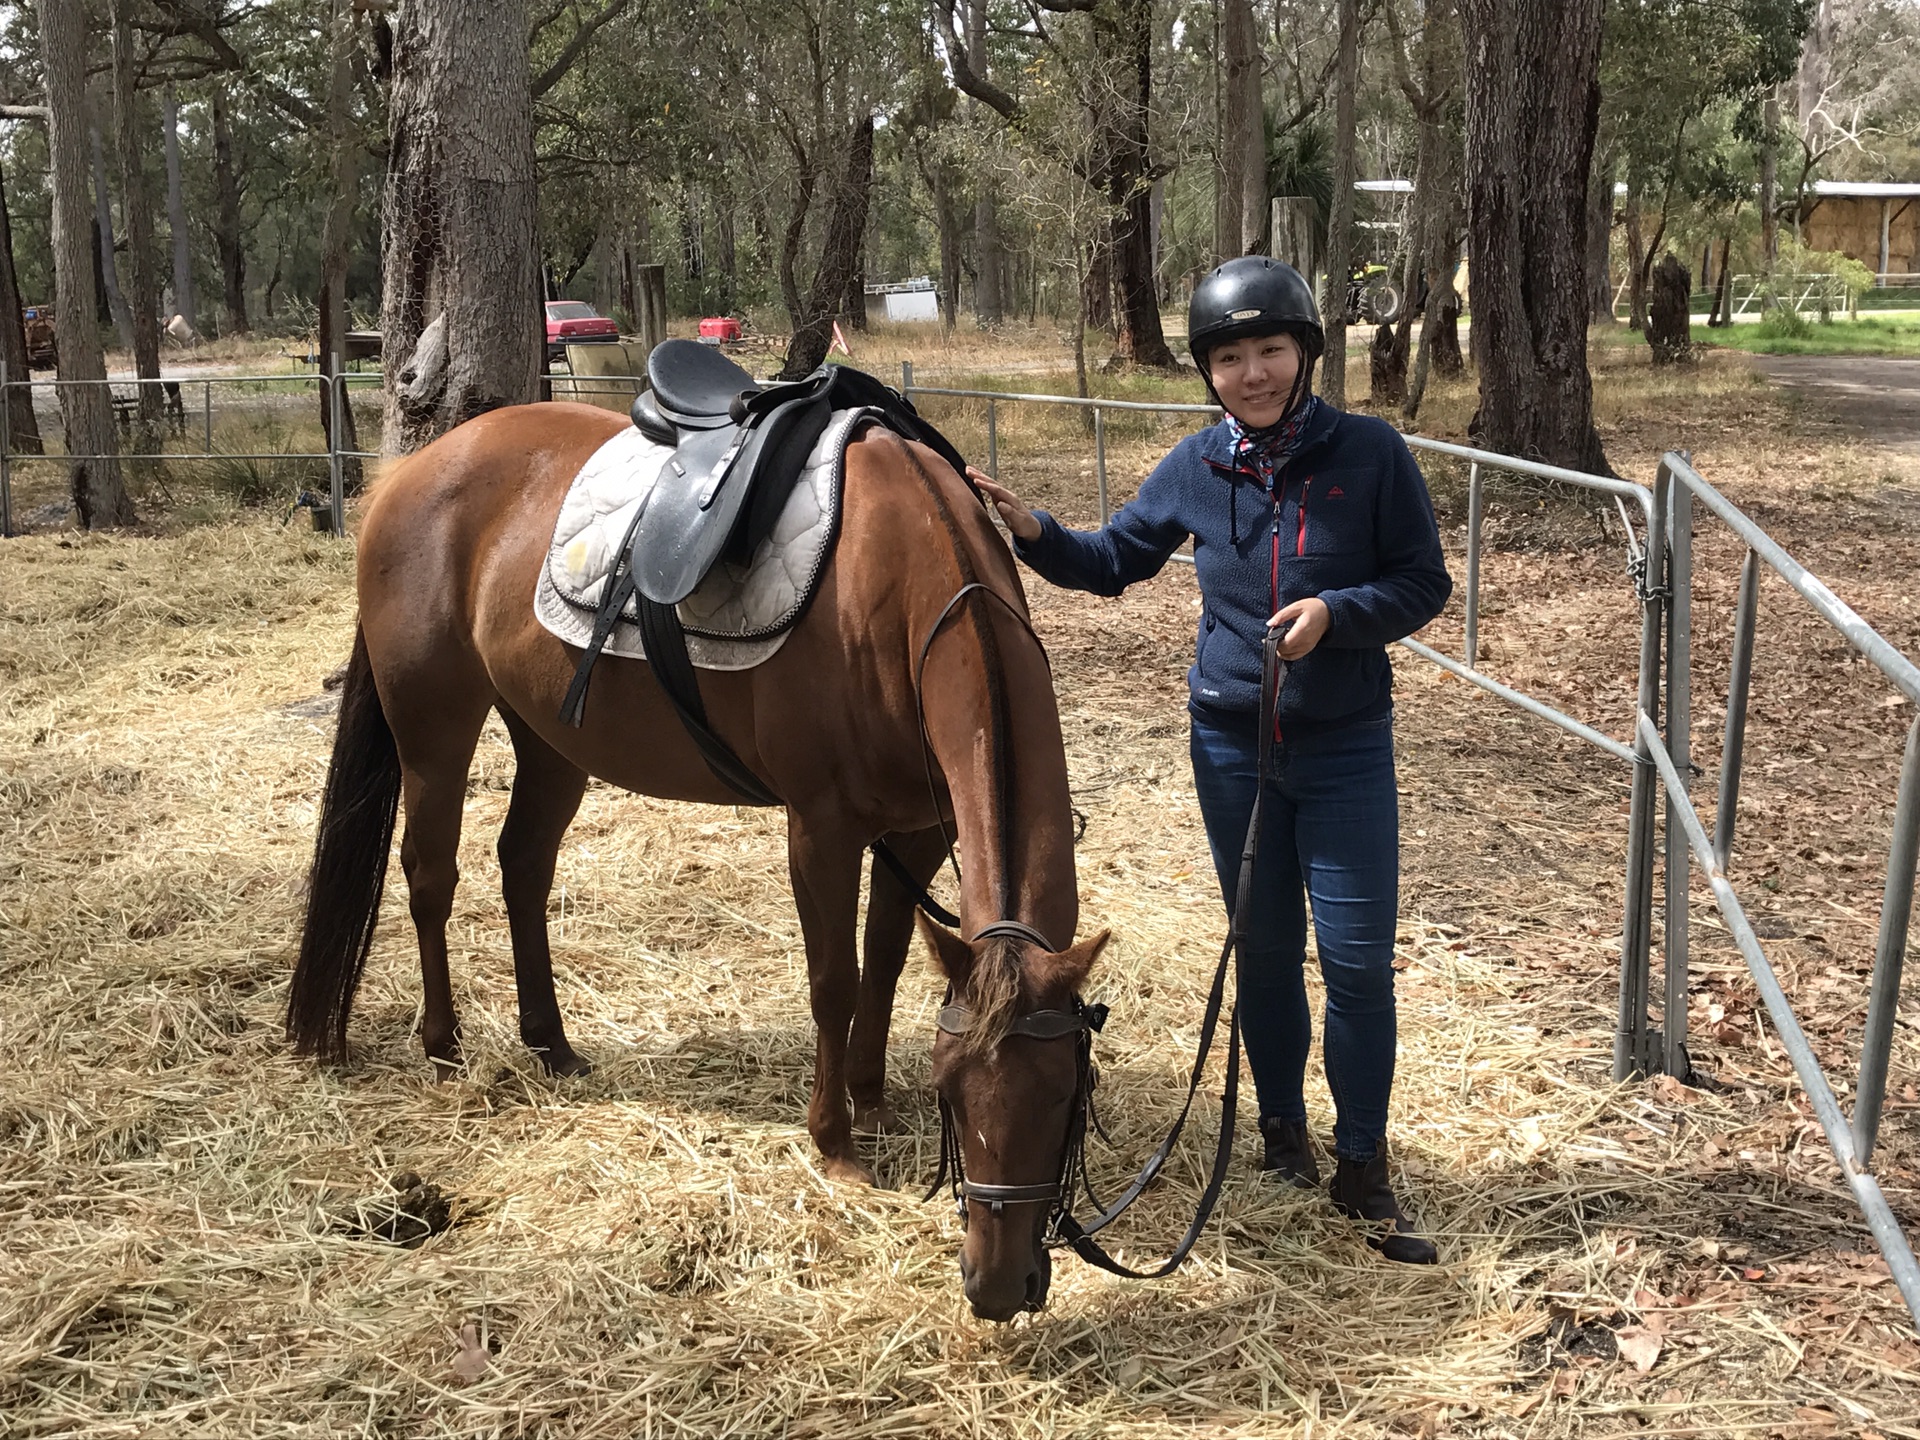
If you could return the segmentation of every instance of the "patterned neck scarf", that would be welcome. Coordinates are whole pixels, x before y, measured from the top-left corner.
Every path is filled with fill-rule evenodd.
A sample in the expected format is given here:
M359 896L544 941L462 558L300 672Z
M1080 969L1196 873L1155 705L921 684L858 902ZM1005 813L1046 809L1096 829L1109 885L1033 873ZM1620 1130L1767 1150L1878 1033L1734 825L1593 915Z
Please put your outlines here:
M1258 475L1264 487L1271 492L1278 472L1298 449L1304 432L1317 410L1319 403L1317 396L1310 394L1293 414L1271 426L1258 430L1250 430L1229 412L1226 417L1234 455L1237 460Z

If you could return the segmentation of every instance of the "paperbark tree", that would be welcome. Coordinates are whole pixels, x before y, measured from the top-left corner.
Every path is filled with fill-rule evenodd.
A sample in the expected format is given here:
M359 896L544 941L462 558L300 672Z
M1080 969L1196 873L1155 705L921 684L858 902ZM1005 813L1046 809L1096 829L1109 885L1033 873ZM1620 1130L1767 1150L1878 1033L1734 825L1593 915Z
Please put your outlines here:
M535 190L528 38L523 25L501 23L495 8L479 0L401 0L394 12L389 112L389 166L384 200L383 297L385 448L389 454L409 453L474 415L538 397L543 342L538 303L541 294L534 225Z
M104 382L105 368L94 319L96 304L90 243L88 137L86 86L87 17L84 0L41 0L38 7L48 109L50 170L53 193L52 225L56 286L56 338L60 379ZM109 457L70 461L71 491L77 518L87 530L132 524L137 517L121 473L107 388L100 383L61 386L60 399L69 454Z
M159 381L158 289L154 263L155 236L143 161L144 135L135 83L138 61L128 20L128 0L112 0L112 67L116 143L127 244L127 303L136 376L143 381ZM151 433L160 424L163 396L157 382L137 385L137 412L142 430Z
M1607 461L1592 418L1592 391L1587 359L1586 187L1598 116L1602 0L1568 0L1553 8L1525 0L1462 0L1461 11L1469 67L1466 94L1466 150L1474 353L1480 367L1481 397L1473 433L1488 448L1584 471L1607 472Z
M14 260L11 232L6 205L4 175L0 173L0 362L4 362L6 378L11 381L26 380L29 374L23 319L23 307ZM43 445L29 389L7 391L8 433L11 449L25 453L42 453Z
M164 149L168 191L168 212L172 257L173 309L193 331L198 329L191 264L191 257L178 136L178 116L177 97L173 86L169 85L163 93L162 108Z
M1355 113L1358 84L1359 0L1339 0L1339 25L1334 152L1334 193L1328 233L1325 277L1321 307L1326 346L1319 391L1335 407L1345 407L1346 331L1346 297L1352 262L1353 197L1356 174Z

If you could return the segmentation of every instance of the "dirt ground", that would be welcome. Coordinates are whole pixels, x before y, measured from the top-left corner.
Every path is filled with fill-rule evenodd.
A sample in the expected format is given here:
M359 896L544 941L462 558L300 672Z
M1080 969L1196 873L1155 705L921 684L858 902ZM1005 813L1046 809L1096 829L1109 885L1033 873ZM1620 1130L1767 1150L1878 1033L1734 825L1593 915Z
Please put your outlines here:
M925 1054L937 989L916 963L901 991L891 1081L909 1132L875 1142L883 1189L852 1191L819 1179L802 1123L812 1046L780 825L764 812L669 805L593 787L563 851L552 912L563 1008L595 1075L549 1082L518 1047L494 843L513 762L497 729L485 737L471 782L453 963L473 1064L452 1084L432 1085L413 1036L419 984L397 865L353 1028L354 1063L326 1074L287 1056L278 1025L332 720L321 679L345 656L353 625L350 550L249 514L115 538L42 533L0 547L0 1435L865 1436L1920 1436L1920 1345L1704 889L1694 886L1692 1027L1703 1086L1609 1082L1627 777L1619 764L1404 654L1397 665L1404 844L1400 1050L1392 1135L1407 1195L1445 1252L1431 1271L1382 1266L1318 1196L1276 1193L1242 1155L1210 1236L1172 1281L1130 1285L1062 1260L1048 1312L999 1328L971 1321L959 1296L950 1206L917 1203L936 1158ZM1115 1010L1100 1046L1109 1180L1139 1160L1172 1114L1222 923L1187 773L1183 680L1197 608L1191 572L1178 566L1113 602L1028 586L1056 675L1076 804L1089 818L1079 862L1083 917L1117 937L1089 990ZM1818 1050L1845 1076L1858 1046L1906 705L1778 582L1766 583L1735 878ZM1920 654L1920 457L1856 436L1820 394L1784 397L1731 354L1661 378L1624 353L1600 359L1599 418L1617 469L1646 480L1662 448L1679 448L1897 646ZM1492 508L1481 661L1492 674L1625 737L1638 631L1616 524L1507 487ZM1738 546L1705 520L1697 536L1695 797L1710 817ZM1068 418L1002 418L1002 475L1078 524L1093 520L1089 443ZM1910 1235L1920 1231L1920 1014L1908 981L1882 1140L1882 1179ZM1124 1254L1148 1260L1182 1227L1214 1128L1204 1114L1179 1169L1125 1223ZM1121 500L1178 427L1115 420L1110 477ZM1428 467L1455 561L1463 538L1460 476ZM1436 394L1428 432L1461 439L1471 395ZM936 417L977 453L984 413L956 404ZM1458 600L1424 638L1458 654ZM1309 1107L1324 1140L1331 1109L1315 1073Z
M1754 357L1758 370L1776 384L1817 395L1834 422L1853 435L1883 444L1920 452L1920 360L1873 357L1761 356Z

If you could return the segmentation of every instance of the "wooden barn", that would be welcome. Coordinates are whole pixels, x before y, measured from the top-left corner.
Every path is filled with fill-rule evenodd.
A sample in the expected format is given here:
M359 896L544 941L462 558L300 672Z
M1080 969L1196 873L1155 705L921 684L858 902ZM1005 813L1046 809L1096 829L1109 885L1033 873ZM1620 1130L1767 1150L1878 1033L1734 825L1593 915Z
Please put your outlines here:
M1798 230L1808 247L1821 251L1837 251L1872 268L1880 285L1889 284L1889 276L1910 277L1920 270L1920 182L1857 182L1813 181L1801 206Z

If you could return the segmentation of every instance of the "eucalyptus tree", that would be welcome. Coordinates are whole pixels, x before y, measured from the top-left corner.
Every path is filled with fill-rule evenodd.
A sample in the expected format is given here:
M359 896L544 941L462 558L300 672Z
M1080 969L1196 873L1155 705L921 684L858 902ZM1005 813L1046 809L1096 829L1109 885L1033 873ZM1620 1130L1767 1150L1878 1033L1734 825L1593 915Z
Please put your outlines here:
M1010 28L1027 55L1019 73L1040 76L1027 90L1049 85L1073 94L1080 108L1067 127L1042 130L1034 122L1033 96L997 83L981 71L959 15L959 0L938 0L933 10L946 60L955 86L1005 119L1016 142L1063 164L1105 201L1105 232L1111 257L1117 362L1172 369L1175 363L1162 331L1154 263L1151 190L1160 173L1150 143L1155 106L1154 59L1159 40L1152 0L1031 0L1025 23Z
M105 368L96 325L89 220L86 72L91 44L85 0L38 0L54 204L53 219L56 289L56 336L61 380L105 382ZM74 511L85 529L130 525L137 517L122 476L108 394L104 383L81 383L59 387L68 453L85 457L69 463Z
M1603 0L1573 0L1548 8L1523 0L1460 0L1462 28L1467 55L1466 154L1473 317L1472 351L1480 372L1480 405L1473 431L1487 448L1581 470L1606 472L1606 456L1593 422L1591 378L1587 363L1586 189L1597 119Z

